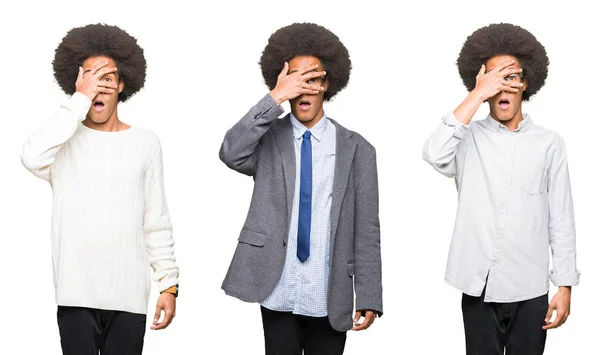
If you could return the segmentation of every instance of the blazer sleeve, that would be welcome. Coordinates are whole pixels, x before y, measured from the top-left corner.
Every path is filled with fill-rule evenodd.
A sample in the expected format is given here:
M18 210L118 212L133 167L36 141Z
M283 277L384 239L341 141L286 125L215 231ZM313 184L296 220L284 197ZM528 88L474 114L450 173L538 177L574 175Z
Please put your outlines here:
M256 154L257 147L262 137L269 129L272 122L280 116L283 112L281 108L271 96L267 94L238 121L225 135L219 154L220 159L230 168L244 174L252 176L255 172L258 154Z
M371 153L367 156L363 171L358 181L355 204L355 243L354 247L355 267L355 274L354 279L356 299L356 310L376 310L379 316L383 315L382 294L382 275L380 243L379 203L378 192L378 180L375 148L371 148Z

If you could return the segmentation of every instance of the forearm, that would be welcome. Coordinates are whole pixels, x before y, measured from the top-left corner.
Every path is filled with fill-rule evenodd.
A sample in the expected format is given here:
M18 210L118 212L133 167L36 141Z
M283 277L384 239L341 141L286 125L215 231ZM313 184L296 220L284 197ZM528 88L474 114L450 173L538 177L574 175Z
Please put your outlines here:
M255 160L254 152L259 143L261 138L268 130L272 122L282 114L283 110L278 106L276 101L268 94L262 99L227 132L221 147L219 154L220 159L230 168L248 175L254 174Z
M462 103L454 110L454 114L456 118L456 120L466 125L468 125L474 116L480 106L485 100L483 96L476 90L472 90L468 95Z
M75 93L67 102L63 104L53 117L40 129L26 141L22 148L21 159L24 166L38 177L49 180L49 170L54 161L56 154L64 143L72 137L77 128L79 122L84 120L91 104L91 100L83 94Z

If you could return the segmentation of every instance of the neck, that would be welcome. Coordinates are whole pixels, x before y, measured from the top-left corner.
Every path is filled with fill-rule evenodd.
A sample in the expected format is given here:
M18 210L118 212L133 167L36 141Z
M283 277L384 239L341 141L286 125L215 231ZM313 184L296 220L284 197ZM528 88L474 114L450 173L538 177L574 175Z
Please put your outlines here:
M519 107L519 108L513 117L507 120L503 121L499 120L493 112L490 112L491 117L498 122L504 125L508 130L512 132L518 128L520 123L523 121L523 117L521 109L521 107Z
M303 121L299 120L297 115L295 113L294 115L307 129L311 129L313 127L323 118L324 114L323 108L321 108L315 116L315 117L307 121Z
M122 122L118 118L117 112L115 108L115 112L109 117L109 119L104 122L100 123L94 122L88 115L82 123L89 128L100 131L109 132L115 132L125 130L131 127Z

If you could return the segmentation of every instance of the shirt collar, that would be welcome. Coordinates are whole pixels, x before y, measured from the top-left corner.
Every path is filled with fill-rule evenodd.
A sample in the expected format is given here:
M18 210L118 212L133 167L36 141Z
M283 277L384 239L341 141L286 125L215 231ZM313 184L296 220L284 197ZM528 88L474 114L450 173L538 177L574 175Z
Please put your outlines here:
M485 125L491 129L498 132L503 133L511 133L509 129L505 125L495 120L489 113L484 121ZM533 124L532 120L528 114L523 114L523 120L519 124L517 128L512 133L525 133Z
M318 141L320 141L324 134L328 126L329 121L324 113L322 118L310 129L311 135L313 137ZM290 115L290 119L292 123L294 137L299 140L307 130L308 130L306 126L299 121L291 112Z

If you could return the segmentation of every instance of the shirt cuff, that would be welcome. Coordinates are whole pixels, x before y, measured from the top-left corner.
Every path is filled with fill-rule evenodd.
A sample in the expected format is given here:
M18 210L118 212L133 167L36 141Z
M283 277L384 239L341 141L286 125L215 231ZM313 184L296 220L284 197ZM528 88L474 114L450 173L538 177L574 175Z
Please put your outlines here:
M580 277L580 273L578 272L572 273L556 274L551 271L550 275L550 279L554 285L558 287L563 286L577 286L579 283Z
M469 130L469 126L457 120L453 112L452 111L443 116L443 122L446 126L454 128L454 135L455 137L460 139L464 138L465 134Z
M87 114L91 106L92 102L87 96L79 92L75 92L68 101L63 104L63 107L67 108L79 121L85 120Z

